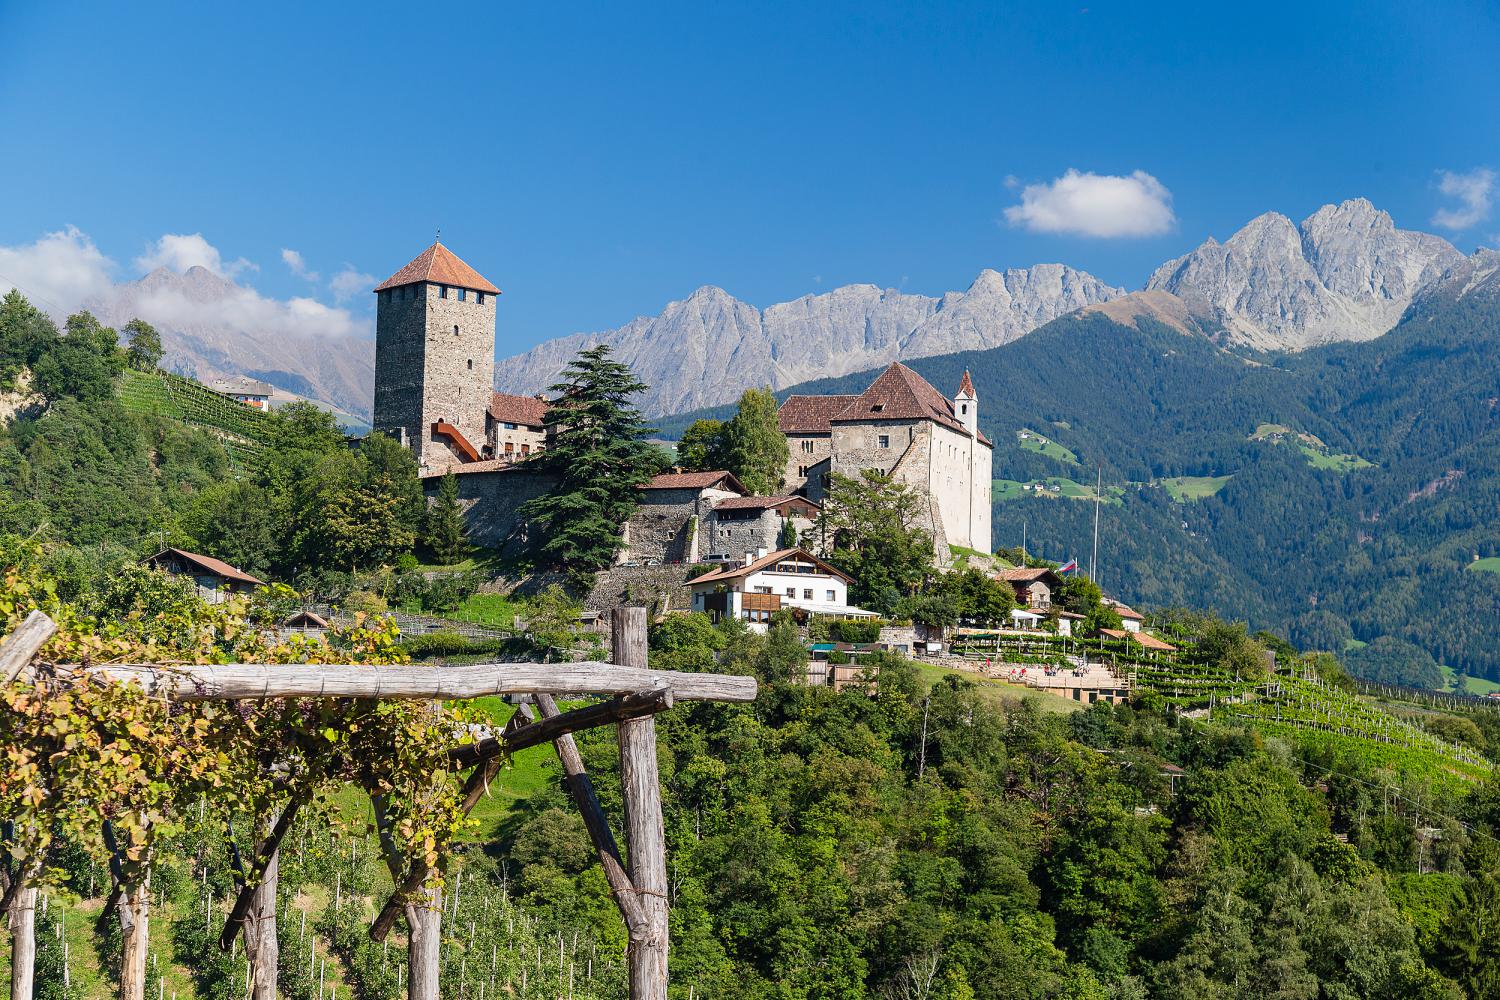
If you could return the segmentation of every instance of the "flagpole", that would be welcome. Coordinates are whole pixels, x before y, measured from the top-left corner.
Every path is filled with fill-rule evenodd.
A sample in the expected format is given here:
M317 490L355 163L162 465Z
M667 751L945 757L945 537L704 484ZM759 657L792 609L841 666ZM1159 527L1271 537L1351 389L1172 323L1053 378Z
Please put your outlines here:
M1097 563L1100 511L1102 495L1102 467L1099 467L1096 485L1096 506L1093 536L1093 553L1091 559L1090 579L1097 584Z

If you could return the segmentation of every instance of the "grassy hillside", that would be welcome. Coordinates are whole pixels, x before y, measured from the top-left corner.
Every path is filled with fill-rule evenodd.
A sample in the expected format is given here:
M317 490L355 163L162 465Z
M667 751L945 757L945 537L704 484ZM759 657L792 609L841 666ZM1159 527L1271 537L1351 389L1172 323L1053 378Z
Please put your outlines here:
M116 395L126 411L173 418L215 433L237 464L254 467L258 462L263 445L266 417L261 412L222 395L191 379L161 370L146 372L128 369L120 374Z

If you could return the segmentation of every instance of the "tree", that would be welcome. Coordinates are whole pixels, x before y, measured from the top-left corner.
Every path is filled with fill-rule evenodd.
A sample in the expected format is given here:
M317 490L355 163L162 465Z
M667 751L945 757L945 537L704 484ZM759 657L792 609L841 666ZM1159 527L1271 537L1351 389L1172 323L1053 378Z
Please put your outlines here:
M921 503L919 495L908 485L874 469L866 469L857 480L834 473L819 521L821 536L827 540L827 560L854 578L853 600L884 613L892 613L902 598L917 593L933 572L935 556L931 534L916 526Z
M783 549L798 547L801 543L798 531L791 518L787 518L782 524L778 537L778 546Z
M703 471L727 468L728 462L725 454L724 421L701 418L692 423L683 433L677 448L677 463L686 469Z
M50 400L70 396L85 402L95 402L112 398L114 389L113 380L122 369L124 360L119 349L115 331L102 325L92 314L85 311L69 316L66 325L66 334L36 361L34 368L37 386Z
M560 586L553 584L543 589L532 601L526 614L526 632L542 650L549 659L554 649L567 649L572 643L579 618L579 607Z
M780 428L775 397L768 385L763 388L746 390L740 399L737 414L722 428L723 450L728 469L755 495L774 495L781 490L789 457L789 445Z
M14 389L16 377L22 369L33 366L58 341L58 332L53 322L45 313L31 305L18 289L11 289L0 302L0 391Z
M1101 629L1119 630L1123 624L1119 613L1104 602L1102 592L1098 585L1084 574L1075 573L1064 578L1056 596L1056 602L1061 604L1065 610L1085 616L1080 628L1084 634L1097 635Z
M466 546L463 511L458 501L458 479L450 470L440 481L438 493L427 512L426 523L426 540L429 547L441 562L448 564L459 561Z
M783 610L775 614L768 629L764 662L764 677L769 682L789 682L805 679L808 652L805 644L798 635L797 628L789 612Z
M972 567L965 568L942 577L942 592L952 604L958 616L979 625L990 626L1008 622L1010 612L1016 605L1014 590L1008 585Z
M610 564L620 543L622 526L638 504L637 489L661 468L662 453L642 439L649 430L630 399L646 389L626 365L613 360L610 346L603 344L581 351L564 372L564 380L550 387L556 398L550 403L545 422L555 443L532 462L541 473L556 476L556 486L546 494L522 505L520 515L530 521L535 554L546 564L572 574L578 582Z
M124 330L129 346L126 354L127 362L131 368L143 371L150 371L157 367L164 353L160 336L151 325L138 318L126 323Z

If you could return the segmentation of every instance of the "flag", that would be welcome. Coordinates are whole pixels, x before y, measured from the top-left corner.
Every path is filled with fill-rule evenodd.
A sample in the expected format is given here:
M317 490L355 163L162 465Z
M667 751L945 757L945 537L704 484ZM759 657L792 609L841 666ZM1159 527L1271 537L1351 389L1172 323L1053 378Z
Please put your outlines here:
M1076 573L1078 569L1078 564L1076 558L1058 568L1058 573L1074 572Z

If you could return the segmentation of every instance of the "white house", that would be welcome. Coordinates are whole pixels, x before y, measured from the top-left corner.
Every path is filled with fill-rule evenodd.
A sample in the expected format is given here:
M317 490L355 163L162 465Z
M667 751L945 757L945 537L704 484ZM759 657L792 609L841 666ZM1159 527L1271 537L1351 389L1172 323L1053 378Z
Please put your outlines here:
M1109 598L1103 598L1103 604L1111 608L1121 617L1123 629L1128 632L1140 632L1144 621L1144 616L1123 603Z
M848 604L849 576L801 548L790 548L746 558L744 562L724 567L689 581L693 596L693 609L707 613L716 622L727 616L739 618L763 627L775 612L787 607L806 615L820 614L844 617L877 617L874 613Z

